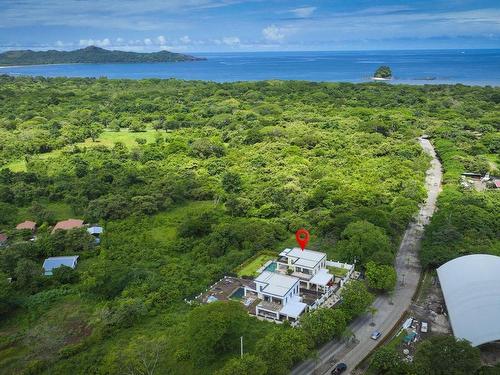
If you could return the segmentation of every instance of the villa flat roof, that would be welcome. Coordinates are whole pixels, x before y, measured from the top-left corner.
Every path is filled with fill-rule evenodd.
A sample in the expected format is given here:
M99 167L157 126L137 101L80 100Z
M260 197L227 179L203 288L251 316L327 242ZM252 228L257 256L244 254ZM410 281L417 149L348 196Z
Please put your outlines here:
M75 268L76 262L79 257L80 256L77 255L73 256L68 256L52 257L46 258L43 264L43 268L45 272L45 274L52 274L53 269L57 268L63 265L68 267Z
M298 298L293 298L280 310L280 314L286 315L286 316L294 318L297 319L307 306L307 304L300 302Z
M326 257L325 253L315 251L306 249L303 250L297 247L291 249L287 248L278 255L297 259L292 263L295 265L309 268L313 268L319 263Z
M333 276L333 275L329 273L327 269L321 269L308 281L316 285L325 286L332 280Z
M282 297L286 295L299 281L299 279L295 277L284 275L279 274L274 272L265 271L255 278L254 282L260 282L268 284L264 287L263 292Z

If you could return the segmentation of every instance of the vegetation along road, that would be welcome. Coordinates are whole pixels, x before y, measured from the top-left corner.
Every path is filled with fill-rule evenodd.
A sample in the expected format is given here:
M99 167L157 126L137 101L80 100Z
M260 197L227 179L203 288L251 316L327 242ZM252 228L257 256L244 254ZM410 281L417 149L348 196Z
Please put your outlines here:
M329 374L336 362L345 362L351 372L375 347L378 342L370 339L371 333L375 330L381 331L382 335L379 340L383 339L399 321L403 314L409 307L419 282L420 272L420 265L418 257L418 252L424 231L424 227L429 221L435 210L437 198L441 190L441 183L442 175L441 164L430 141L424 138L419 138L420 145L432 158L430 167L427 172L426 181L427 198L420 208L418 215L415 220L411 222L406 230L395 261L395 265L397 273L397 285L392 296L380 295L372 305L377 310L374 320L376 326L371 326L371 314L367 313L355 320L349 327L354 335L352 340L332 340L320 349L316 359L303 362L293 369L291 375L308 374Z

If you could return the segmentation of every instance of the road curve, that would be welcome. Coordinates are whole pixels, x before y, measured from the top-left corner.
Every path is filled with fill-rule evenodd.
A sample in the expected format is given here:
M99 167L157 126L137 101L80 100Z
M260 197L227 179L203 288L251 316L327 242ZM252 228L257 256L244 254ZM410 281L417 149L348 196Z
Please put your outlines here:
M424 138L419 138L419 142L424 151L432 157L430 168L426 172L425 186L428 193L427 199L421 204L419 212L413 221L408 226L405 232L395 260L395 266L397 273L397 284L391 300L386 296L378 296L372 305L378 310L374 318L375 326L370 326L371 318L367 313L353 321L349 327L354 334L355 340L350 342L335 340L329 342L320 349L316 359L302 362L292 370L291 375L320 374L329 374L335 362L343 362L347 364L349 373L375 348L377 341L371 340L370 336L373 330L378 330L383 333L379 341L388 334L398 322L409 307L418 285L421 271L418 257L418 253L425 226L429 221L435 210L437 198L441 190L442 171L440 162L430 141Z

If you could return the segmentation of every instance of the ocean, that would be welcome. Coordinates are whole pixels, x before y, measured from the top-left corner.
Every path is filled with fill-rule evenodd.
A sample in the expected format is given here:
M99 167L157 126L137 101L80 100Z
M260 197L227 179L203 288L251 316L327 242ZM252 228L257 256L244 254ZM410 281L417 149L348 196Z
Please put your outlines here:
M204 61L167 63L123 64L72 64L5 67L0 67L0 73L16 76L75 77L107 77L111 79L125 78L132 79L155 78L174 78L190 80L204 80L222 82L266 80L275 79L338 82L368 82L379 65L387 65L391 67L394 77L391 83L398 84L442 84L489 85L496 86L500 85L500 49L488 50L440 50L313 52L198 53L193 55L208 58Z

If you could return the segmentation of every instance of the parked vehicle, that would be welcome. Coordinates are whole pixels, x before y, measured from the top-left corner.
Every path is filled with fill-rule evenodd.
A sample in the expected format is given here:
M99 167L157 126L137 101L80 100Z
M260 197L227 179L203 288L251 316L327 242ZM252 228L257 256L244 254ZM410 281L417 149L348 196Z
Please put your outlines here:
M420 329L422 333L427 333L428 331L428 323L426 322L422 322L421 325L421 329Z
M377 331L374 331L371 336L371 339L376 340L381 336L381 332Z
M331 371L331 375L337 375L342 373L347 369L347 365L344 363L338 363L335 368Z

